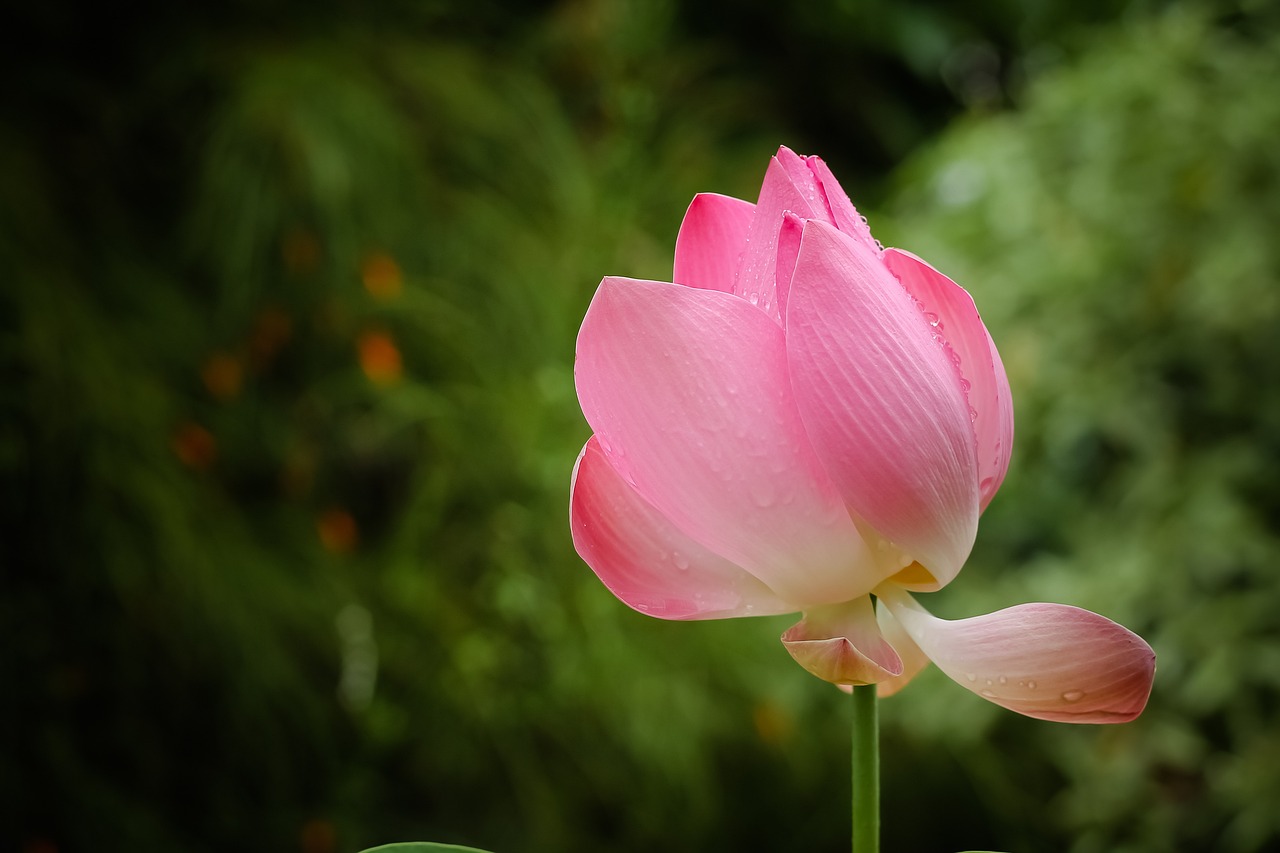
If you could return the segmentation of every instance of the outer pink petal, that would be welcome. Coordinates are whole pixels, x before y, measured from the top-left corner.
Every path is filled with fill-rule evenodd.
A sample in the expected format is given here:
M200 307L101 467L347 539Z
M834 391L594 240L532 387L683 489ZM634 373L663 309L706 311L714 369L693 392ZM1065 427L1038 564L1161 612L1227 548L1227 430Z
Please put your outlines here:
M755 206L749 202L721 195L706 193L695 196L686 213L676 240L673 281L688 286L732 293L739 265L753 218Z
M576 550L612 592L638 612L665 619L705 619L784 613L795 609L781 601L753 576L686 536L644 500L613 470L595 437L589 439L574 469L571 491L570 524Z
M897 249L886 249L883 256L884 263L922 307L935 332L958 357L958 369L968 386L967 393L969 404L973 411L977 444L980 505L985 508L1003 481L1008 468L1013 435L1013 412L1009 384L1002 362L969 294L953 281L914 255Z
M776 276L778 265L779 232L783 224L784 214L789 212L803 219L828 217L819 187L804 161L788 149L782 148L770 162L756 207L734 292L762 310L779 323L783 315L776 293Z
M1156 657L1148 644L1135 634L1096 613L1069 606L1038 603L1012 607L991 614L955 621L934 618L907 594L887 584L876 592L922 650L954 681L990 701L1027 716L1050 721L1084 723L1120 723L1135 719L1144 708L1152 686Z
M924 566L941 586L958 573L972 546L978 519L978 483L973 429L966 400L956 370L911 297L868 247L820 222L807 222L789 294L786 335L792 382L803 421L815 449L853 514L866 521L878 534Z
M750 572L796 608L847 600L867 593L882 577L840 499L809 444L788 382L784 335L779 325L745 301L725 293L654 282L605 278L588 311L578 338L576 381L582 408L612 466L648 503L691 538Z
M870 596L864 596L852 601L806 611L802 620L784 633L780 639L794 659L810 672L823 680L840 685L861 685L883 682L903 673L903 664L893 647L881 636Z

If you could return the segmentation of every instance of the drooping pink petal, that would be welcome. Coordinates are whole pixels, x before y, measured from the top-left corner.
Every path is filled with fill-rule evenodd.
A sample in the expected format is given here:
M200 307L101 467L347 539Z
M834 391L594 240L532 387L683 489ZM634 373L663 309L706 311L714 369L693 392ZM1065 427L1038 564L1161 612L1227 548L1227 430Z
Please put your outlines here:
M902 673L892 678L878 683L877 695L882 698L893 695L904 687L930 663L930 659L911 638L892 614L891 610L883 603L876 608L876 617L882 636L892 646L902 662Z
M978 484L974 436L968 405L956 372L943 347L933 337L924 315L871 249L823 222L806 223L788 299L787 344L791 378L803 422L817 454L853 514L928 570L939 586L951 581L966 560L975 538L978 514Z
M783 331L766 315L735 295L658 282L605 278L593 300L579 333L575 376L582 409L612 467L661 514L691 538L751 573L796 608L847 600L865 594L883 578L809 443L788 381Z
M686 213L676 240L673 282L688 286L732 293L755 206L749 202L718 194L704 193L695 196Z
M953 281L917 257L901 250L891 248L884 251L883 262L922 307L936 334L940 336L958 357L958 369L968 386L967 395L973 414L977 444L980 505L985 508L1003 481L1008 468L1013 435L1013 412L1009 384L1002 362L969 294Z
M734 292L769 315L777 322L781 322L782 312L777 300L776 280L779 233L783 224L784 214L788 212L803 219L818 217L826 219L825 205L815 179L802 159L785 147L770 162L755 209Z
M802 621L788 629L781 637L781 641L793 658L807 670L823 680L840 685L860 685L881 682L903 674L903 664L895 650L880 634L870 596L863 596L852 601L830 606L806 610Z
M586 443L574 469L571 488L570 523L575 549L613 593L633 609L658 618L687 620L784 613L795 609L776 598L767 587L750 574L686 536L636 493L610 465L596 436Z
M906 593L887 583L876 592L920 648L955 682L990 701L1021 714L1043 720L1082 723L1117 723L1130 721L1141 713L1151 690L1156 657L1148 644L1129 630L1097 614L1071 606L1039 603L1022 605L976 617L948 622L931 615Z

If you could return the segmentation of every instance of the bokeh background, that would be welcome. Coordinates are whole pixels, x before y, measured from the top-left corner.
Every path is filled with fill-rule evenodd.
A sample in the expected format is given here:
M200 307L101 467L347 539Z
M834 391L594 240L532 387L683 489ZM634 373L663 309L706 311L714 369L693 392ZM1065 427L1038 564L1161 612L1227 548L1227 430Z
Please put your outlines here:
M794 666L777 640L787 618L680 624L652 621L618 604L573 553L566 523L568 474L588 431L575 403L572 369L575 330L602 274L666 278L683 207L701 189L752 198L778 144L825 157L883 241L924 255L973 291L1009 367L1018 417L1013 467L960 581L927 602L938 614L962 617L1033 599L1079 604L1123 622L1153 643L1160 667L1148 712L1124 727L1074 727L1028 720L991 706L932 671L882 707L886 850L1262 851L1280 848L1280 17L1264 0L1181 2L581 0L74 4L53 0L6 11L0 24L0 451L3 539L0 631L0 849L34 853L158 850L335 853L396 840L429 839L526 852L847 850L847 699Z

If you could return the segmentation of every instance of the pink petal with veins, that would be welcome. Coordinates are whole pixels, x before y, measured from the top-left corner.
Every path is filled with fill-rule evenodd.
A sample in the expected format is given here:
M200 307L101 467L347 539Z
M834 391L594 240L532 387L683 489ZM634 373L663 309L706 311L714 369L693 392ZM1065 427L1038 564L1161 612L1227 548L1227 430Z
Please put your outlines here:
M980 506L985 508L1003 481L1008 468L1013 435L1013 412L1009 384L1002 362L969 294L953 281L914 255L897 249L886 249L883 256L884 263L919 303L934 331L958 357L958 370L967 385L967 398L973 413L977 445Z
M840 231L847 234L877 253L881 251L880 244L874 238L865 219L858 213L834 176L824 162L816 156L811 156L807 158L808 164L819 184L834 223Z
M614 470L594 436L586 444L574 469L571 489L570 522L575 548L606 586L621 600L641 613L661 618L686 620L774 614L794 611L793 607L777 599L764 584L739 567L692 540L644 500Z
M787 212L803 219L818 217L826 219L825 204L815 180L803 161L788 149L782 148L770 162L756 206L734 292L765 312L780 324L783 314L777 298L776 277L778 266L779 232Z
M733 291L736 276L754 214L754 204L724 195L704 193L695 196L686 213L676 240L673 281L687 286L729 292Z
M876 591L921 650L955 682L994 703L1027 716L1049 721L1083 723L1122 723L1136 718L1146 705L1154 676L1155 656L1150 646L1133 632L1097 614L1071 606L1039 603L1021 605L978 617L949 621L933 617L906 593L888 584Z
M781 327L746 301L726 293L655 282L606 277L593 300L579 333L575 376L582 409L613 469L649 504L692 539L751 573L795 609L848 600L868 593L883 577L808 441L788 380L784 334Z
M926 569L939 586L949 582L962 567L975 539L978 515L978 484L974 435L968 404L954 366L911 297L870 248L824 223L806 222L789 294L786 339L791 381L809 440L852 513Z

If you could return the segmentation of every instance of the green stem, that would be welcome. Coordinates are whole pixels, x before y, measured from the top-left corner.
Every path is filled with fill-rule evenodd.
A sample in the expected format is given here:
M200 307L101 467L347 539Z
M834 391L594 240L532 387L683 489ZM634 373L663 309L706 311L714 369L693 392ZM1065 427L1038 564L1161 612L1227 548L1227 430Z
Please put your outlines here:
M872 684L853 687L852 762L852 853L879 853L879 756L877 686Z

